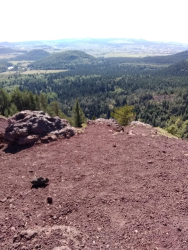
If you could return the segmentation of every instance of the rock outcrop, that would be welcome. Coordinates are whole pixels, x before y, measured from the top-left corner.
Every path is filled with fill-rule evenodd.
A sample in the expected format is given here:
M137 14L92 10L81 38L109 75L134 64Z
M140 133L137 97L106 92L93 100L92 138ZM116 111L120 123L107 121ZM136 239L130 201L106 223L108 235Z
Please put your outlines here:
M43 142L47 142L57 140L57 137L69 138L75 134L73 126L72 128L67 120L57 117L51 117L46 113L42 111L31 111L27 110L18 113L8 119L8 126L5 131L4 140L10 144L15 143L21 145L32 144L40 140Z
M96 124L98 125L102 124L103 126L103 124L108 126L112 128L114 130L118 132L123 131L124 131L123 125L122 127L118 122L116 122L118 121L114 119L110 119L98 118L100 119L92 120L88 120L87 123L88 125L92 125Z
M148 128L152 128L153 127L149 124L144 123L139 121L132 121L130 125L131 125L135 126L133 125L138 126L143 126Z

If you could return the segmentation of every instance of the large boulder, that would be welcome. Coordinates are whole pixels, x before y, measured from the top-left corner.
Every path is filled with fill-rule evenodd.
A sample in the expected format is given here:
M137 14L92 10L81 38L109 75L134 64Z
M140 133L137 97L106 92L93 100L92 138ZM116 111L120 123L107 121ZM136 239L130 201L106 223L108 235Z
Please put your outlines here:
M60 137L69 138L74 135L74 128L70 126L67 120L57 117L51 117L46 113L42 111L33 111L27 110L18 113L8 119L8 126L5 131L4 140L9 143L16 143L20 145L30 144L34 143L40 139L45 138L49 138L50 142L54 138ZM49 141L44 140L43 141L47 142Z

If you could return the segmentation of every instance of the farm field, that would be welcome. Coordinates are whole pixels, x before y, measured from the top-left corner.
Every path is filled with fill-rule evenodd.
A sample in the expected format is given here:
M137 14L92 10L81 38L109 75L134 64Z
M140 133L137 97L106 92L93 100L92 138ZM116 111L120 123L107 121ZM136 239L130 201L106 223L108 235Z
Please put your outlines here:
M17 71L9 71L0 73L0 75L9 75L20 74L24 75L31 74L40 74L47 73L45 74L54 73L64 72L68 70L28 70L26 71L21 72Z

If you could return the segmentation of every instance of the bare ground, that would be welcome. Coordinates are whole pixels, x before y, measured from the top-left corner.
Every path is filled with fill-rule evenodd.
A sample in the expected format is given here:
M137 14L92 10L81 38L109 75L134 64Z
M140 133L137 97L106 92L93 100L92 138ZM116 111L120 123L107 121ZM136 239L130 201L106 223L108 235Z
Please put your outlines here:
M158 134L155 129L141 126L135 127L127 127L123 133L114 133L109 127L102 125L91 125L86 128L84 133L75 136L70 139L59 140L48 144L36 145L30 148L4 147L0 152L0 171L1 175L0 188L0 249L4 250L13 249L76 250L80 249L143 250L160 250L164 249L181 250L188 250L188 143L180 139L169 138ZM35 175L50 178L48 187L43 188L31 188L31 181ZM51 205L47 203L47 197L52 197L53 201ZM130 134L126 133L133 130Z

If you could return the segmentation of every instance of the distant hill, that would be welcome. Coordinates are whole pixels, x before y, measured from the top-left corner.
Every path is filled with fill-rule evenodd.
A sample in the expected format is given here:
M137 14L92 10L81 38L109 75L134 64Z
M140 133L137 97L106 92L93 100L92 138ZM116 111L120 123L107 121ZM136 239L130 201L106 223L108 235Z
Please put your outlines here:
M188 76L188 59L186 60L184 60L177 63L173 64L162 70L158 71L155 72L156 75L162 75L166 76L164 75L171 76Z
M161 56L147 57L141 58L141 61L149 63L153 63L166 64L171 64L176 63L183 60L187 60L188 58L188 50L185 51L171 55L165 56Z
M15 52L16 51L10 48L5 47L1 47L0 50L0 54L10 54Z
M105 58L105 61L108 63L114 64L115 63L139 63L156 64L172 64L177 63L183 60L187 60L188 58L188 52L187 50L185 51L171 55L163 56L151 56L141 58L131 57L119 57Z
M36 61L49 56L51 54L46 51L41 49L36 49L25 53L26 54L19 55L11 59L11 60L18 61Z
M97 63L97 59L94 57L82 51L76 50L72 50L64 52L56 53L55 53L45 58L31 64L30 67L36 69L42 69L46 70L51 69L69 69L74 68L79 65L89 65Z
M0 42L0 46L3 46L10 47L14 46L14 44L6 41L2 42Z

